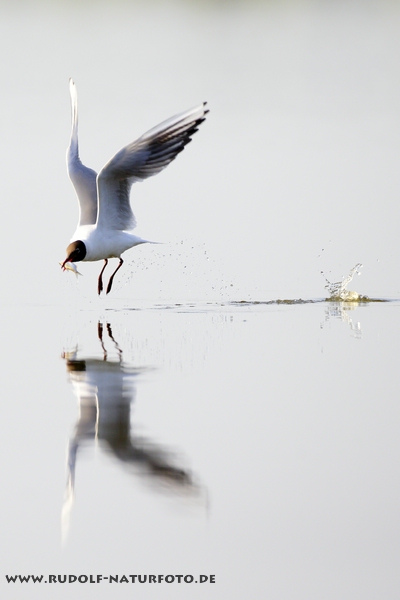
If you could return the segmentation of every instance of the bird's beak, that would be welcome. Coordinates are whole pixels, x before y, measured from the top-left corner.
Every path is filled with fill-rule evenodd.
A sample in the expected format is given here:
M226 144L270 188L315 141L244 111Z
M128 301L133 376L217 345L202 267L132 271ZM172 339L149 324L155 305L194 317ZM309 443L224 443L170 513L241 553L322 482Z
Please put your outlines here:
M71 260L68 256L61 264L60 262L61 268L65 271L66 269L65 265L67 262L71 262Z

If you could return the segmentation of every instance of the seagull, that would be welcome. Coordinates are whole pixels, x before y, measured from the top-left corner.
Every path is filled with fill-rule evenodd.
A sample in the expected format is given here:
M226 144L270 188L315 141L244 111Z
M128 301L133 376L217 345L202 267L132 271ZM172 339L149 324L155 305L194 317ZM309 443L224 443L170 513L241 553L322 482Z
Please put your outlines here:
M66 250L67 258L60 264L64 271L70 262L105 260L98 278L98 295L104 290L102 276L110 258L119 258L119 264L111 276L107 285L106 294L111 291L114 277L123 264L122 253L134 246L149 242L131 233L137 223L130 205L130 189L134 182L141 181L160 172L180 153L189 142L208 112L205 102L196 107L175 116L163 122L117 152L98 173L82 164L79 156L77 95L75 83L70 78L70 90L72 113L72 128L70 141L67 151L67 169L79 201L79 219L77 227Z

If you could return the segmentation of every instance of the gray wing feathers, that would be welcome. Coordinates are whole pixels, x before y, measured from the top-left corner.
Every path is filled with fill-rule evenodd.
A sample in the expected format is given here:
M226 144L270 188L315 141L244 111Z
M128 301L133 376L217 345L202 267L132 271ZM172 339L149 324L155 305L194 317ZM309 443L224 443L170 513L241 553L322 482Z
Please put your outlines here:
M95 224L97 217L97 194L96 179L97 175L95 171L85 167L79 160L72 163L69 160L68 165L68 173L76 192L79 203L79 218L78 225Z
M129 144L119 151L103 168L97 178L99 203L98 225L121 230L131 229L135 226L136 222L130 206L129 195L132 183L143 180L158 173L168 165L184 148L191 140L192 135L197 131L200 124L204 121L207 111L205 103L195 108L171 118L150 130L133 143Z
M70 79L70 88L72 115L72 126L70 143L67 150L67 164L68 174L74 186L79 202L79 218L78 225L95 224L97 217L97 190L96 183L97 173L93 170L83 165L79 157L78 134L77 96L74 82Z
M99 216L97 222L98 227L103 226L108 229L122 230L131 230L135 228L136 224L136 220L130 205L129 196L132 183L128 178L123 179L103 178L100 173L98 177L99 212Z

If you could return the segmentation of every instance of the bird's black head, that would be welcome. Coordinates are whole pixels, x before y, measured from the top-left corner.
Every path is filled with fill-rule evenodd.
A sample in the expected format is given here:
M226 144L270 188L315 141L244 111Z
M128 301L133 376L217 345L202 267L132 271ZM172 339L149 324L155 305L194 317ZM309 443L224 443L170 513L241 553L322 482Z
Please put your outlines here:
M86 254L86 248L85 243L79 240L71 243L66 249L67 257L64 261L61 266L65 269L65 264L69 262L77 262L81 261L85 258Z

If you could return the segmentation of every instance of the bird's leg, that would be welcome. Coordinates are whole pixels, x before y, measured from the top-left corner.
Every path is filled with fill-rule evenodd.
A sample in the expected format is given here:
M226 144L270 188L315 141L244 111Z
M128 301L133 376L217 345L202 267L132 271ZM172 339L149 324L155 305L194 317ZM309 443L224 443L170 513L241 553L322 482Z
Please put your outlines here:
M100 341L103 351L104 355L103 358L105 362L107 359L107 351L104 344L103 339L103 326L101 322L99 320L98 325L98 337Z
M103 289L103 285L102 276L105 269L108 263L108 259L104 259L104 265L99 275L98 280L98 294L100 295Z
M106 294L107 294L111 291L113 280L115 275L122 265L124 261L123 260L121 257L120 260L119 264L112 275L111 276L107 287Z
M120 360L121 362L123 352L116 340L114 339L112 331L111 324L109 323L106 324L108 334L110 338L113 342L119 354Z

